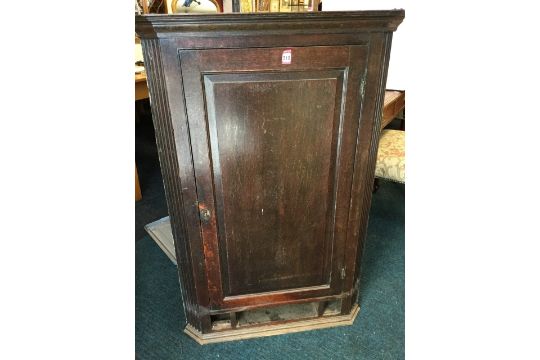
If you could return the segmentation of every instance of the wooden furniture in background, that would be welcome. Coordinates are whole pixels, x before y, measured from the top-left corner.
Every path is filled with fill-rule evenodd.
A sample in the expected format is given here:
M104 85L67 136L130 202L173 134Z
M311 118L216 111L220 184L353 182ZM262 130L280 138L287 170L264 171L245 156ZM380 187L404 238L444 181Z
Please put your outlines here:
M135 101L144 99L149 98L149 94L146 79L147 81L145 72L140 73L135 73ZM142 195L137 171L137 167L135 165L135 183L136 191L135 200L138 201L142 199Z
M141 37L152 104L152 112L177 259L187 324L185 332L201 344L324 327L351 324L358 312L359 268L368 219L392 35L404 17L404 10L383 11L273 14L247 14L136 16L136 31Z
M135 74L135 100L140 100L144 99L149 98L147 83L146 73L142 71L142 73Z
M404 135L401 142L393 140L395 136L394 130L384 130L400 113L404 114L405 104L405 91L391 90L386 90L385 95L383 111L383 116L381 122L381 139L379 144L385 148L383 149L379 148L376 165L373 193L377 191L379 187L379 178L383 178L392 181L404 183L405 154ZM401 126L401 130L404 130L404 117ZM391 152L393 159L388 156ZM399 147L396 143L400 143Z
M387 90L385 93L383 112L383 117L381 123L381 129L384 129L393 119L397 117L400 112L405 108L405 91Z
M137 201L142 199L142 195L140 187L139 179L137 169L135 166L135 200Z

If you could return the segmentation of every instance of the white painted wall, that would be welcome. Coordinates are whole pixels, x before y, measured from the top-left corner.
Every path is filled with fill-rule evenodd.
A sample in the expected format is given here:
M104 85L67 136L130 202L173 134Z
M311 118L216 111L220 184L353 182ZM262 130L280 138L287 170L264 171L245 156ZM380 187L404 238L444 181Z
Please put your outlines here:
M406 17L393 36L391 55L386 88L391 89L406 90L406 69L405 67L407 63L405 55L406 54L407 20L407 10L405 1L391 0L322 0L323 6L323 11L339 11L362 10L377 10L400 9L405 9L406 13Z

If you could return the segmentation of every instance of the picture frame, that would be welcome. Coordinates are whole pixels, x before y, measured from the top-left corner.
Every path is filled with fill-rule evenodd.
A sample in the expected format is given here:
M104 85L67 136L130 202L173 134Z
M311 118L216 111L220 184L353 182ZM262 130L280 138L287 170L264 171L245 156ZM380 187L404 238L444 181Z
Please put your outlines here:
M233 12L249 13L250 12L305 12L318 11L318 6L321 0L232 0L232 8Z

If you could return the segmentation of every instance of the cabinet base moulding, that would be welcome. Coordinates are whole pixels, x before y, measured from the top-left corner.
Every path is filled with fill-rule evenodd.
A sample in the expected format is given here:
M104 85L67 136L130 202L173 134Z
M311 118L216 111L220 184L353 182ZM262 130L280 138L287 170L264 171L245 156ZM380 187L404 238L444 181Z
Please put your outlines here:
M358 305L354 305L350 313L346 315L338 315L297 321L285 323L264 325L258 327L240 328L203 334L192 326L188 324L184 331L186 334L202 345L229 341L240 340L285 334L320 329L342 326L347 326L353 324L358 314L360 309Z

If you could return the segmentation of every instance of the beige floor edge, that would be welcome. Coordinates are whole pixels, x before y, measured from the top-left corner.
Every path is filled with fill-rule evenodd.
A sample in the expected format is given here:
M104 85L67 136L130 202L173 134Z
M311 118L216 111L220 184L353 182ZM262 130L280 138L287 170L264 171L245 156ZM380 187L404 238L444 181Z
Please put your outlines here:
M350 314L346 315L342 315L297 321L283 324L267 325L263 326L232 330L228 330L207 334L203 334L188 324L184 331L186 334L202 345L230 341L278 335L306 331L334 327L352 325L360 310L359 306L355 304Z

